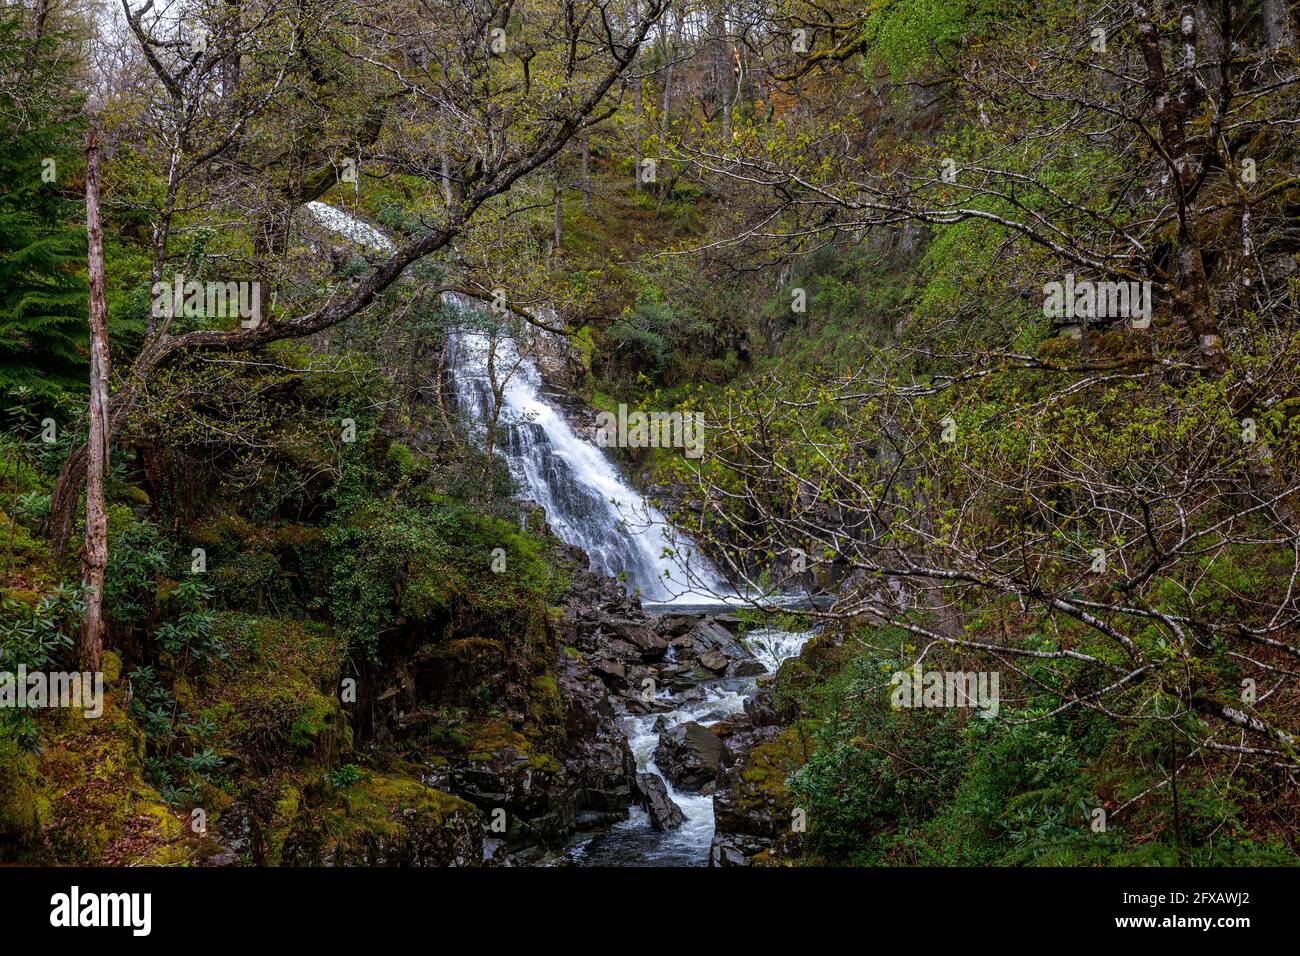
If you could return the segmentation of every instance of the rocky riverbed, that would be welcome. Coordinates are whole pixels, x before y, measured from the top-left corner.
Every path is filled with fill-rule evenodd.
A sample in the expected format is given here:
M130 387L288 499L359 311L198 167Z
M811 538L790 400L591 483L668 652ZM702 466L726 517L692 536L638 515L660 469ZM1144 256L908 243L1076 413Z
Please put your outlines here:
M603 686L636 765L631 787L635 800L624 820L575 835L562 854L551 854L546 861L586 865L653 865L704 866L711 862L742 863L746 847L755 848L753 840L734 845L727 834L715 834L715 801L730 806L731 770L742 757L753 723L745 708L784 659L798 654L809 634L760 629L747 631L741 618L720 607L646 606L611 590L609 580L588 574L579 578L559 626L564 645L579 651Z

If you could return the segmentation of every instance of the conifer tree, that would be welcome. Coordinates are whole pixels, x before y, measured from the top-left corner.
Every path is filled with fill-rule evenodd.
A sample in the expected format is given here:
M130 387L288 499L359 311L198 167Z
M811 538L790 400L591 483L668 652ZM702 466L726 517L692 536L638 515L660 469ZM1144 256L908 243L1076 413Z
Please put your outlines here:
M21 7L0 10L0 394L25 385L36 402L46 406L68 392L85 392L86 352L85 229L79 222L77 203L65 189L76 171L77 103L60 89L56 61L64 42L57 34L46 32L33 41L24 24Z

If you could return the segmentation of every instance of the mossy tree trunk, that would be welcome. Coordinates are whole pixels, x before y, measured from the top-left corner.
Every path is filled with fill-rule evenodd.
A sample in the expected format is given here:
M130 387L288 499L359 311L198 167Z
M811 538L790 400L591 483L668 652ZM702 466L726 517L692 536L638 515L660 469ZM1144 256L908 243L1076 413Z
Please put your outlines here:
M104 278L103 234L100 218L99 180L99 151L96 130L92 129L88 136L86 181L90 347L89 435L87 445L86 494L86 516L83 561L83 581L86 605L79 654L81 668L91 671L101 670L103 646L103 589L107 557L107 524L104 487L109 447L108 392L109 359Z

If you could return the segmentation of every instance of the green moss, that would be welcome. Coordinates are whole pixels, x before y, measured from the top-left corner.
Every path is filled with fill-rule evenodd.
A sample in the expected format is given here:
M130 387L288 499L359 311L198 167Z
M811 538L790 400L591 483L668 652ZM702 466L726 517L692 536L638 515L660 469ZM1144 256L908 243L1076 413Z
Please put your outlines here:
M563 718L563 706L559 693L556 679L553 674L546 673L535 676L530 682L529 715L540 727L559 723Z
M21 522L12 521L6 513L0 511L0 538L5 543L0 549L0 566L5 584L4 595L35 604L40 595L59 579L54 560L45 541L33 535Z
M387 460L397 473L399 480L408 478L419 470L419 464L410 449L401 443L394 442L388 449Z
M543 772L558 773L562 771L563 767L557 758L550 754L546 753L534 753L528 758L529 765L532 769Z
M473 864L481 863L481 824L479 810L466 801L430 787L413 777L367 772L362 779L333 793L325 806L297 816L298 830L289 842L293 859L284 862L330 863L336 865L428 865Z
M76 710L47 715L43 728L46 745L39 758L39 770L44 788L42 819L45 841L40 851L40 862L80 865L111 864L176 864L188 859L194 847L177 816L144 779L144 735L121 707L121 686L115 681L106 682L104 713L98 718L89 718ZM120 673L120 662L113 657L107 671Z
M48 800L40 787L37 758L25 750L0 727L0 779L5 783L0 788L0 862L11 863L28 860L39 845L42 824L48 815Z
M741 776L746 785L738 795L738 806L754 808L784 805L793 806L787 794L786 779L804 764L807 754L807 733L810 727L806 723L788 728L778 737L755 746L746 757Z
M345 650L342 640L330 629L315 622L225 614L217 622L223 634L242 634L243 652L232 661L232 669L207 681L192 703L190 712L206 714L217 726L211 745L221 753L238 756L238 764L262 768L292 764L304 757L327 764L352 751L352 730L337 692Z
M313 692L305 700L290 729L290 742L295 748L314 752L319 749L323 737L338 727L339 708L338 701Z
M246 542L254 537L254 528L248 520L237 514L223 513L210 519L194 531L193 538L196 544L210 548L222 546L238 547L241 542Z
M269 818L262 827L263 847L263 861L266 865L277 866L282 862L285 843L297 821L302 799L301 791L293 784L285 783L273 803Z
M107 506L107 528L110 544L116 536L125 533L135 525L135 515L133 509L127 504L114 503Z

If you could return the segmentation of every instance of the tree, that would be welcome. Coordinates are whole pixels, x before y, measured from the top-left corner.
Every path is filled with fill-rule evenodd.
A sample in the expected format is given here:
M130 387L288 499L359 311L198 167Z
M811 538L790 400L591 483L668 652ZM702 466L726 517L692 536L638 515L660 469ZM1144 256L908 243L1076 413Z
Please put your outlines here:
M100 213L100 159L97 131L92 127L87 140L86 197L86 223L88 242L89 321L90 331L89 431L87 445L86 514L83 559L83 585L86 590L86 608L79 652L81 668L95 673L101 669L104 636L103 599L104 580L108 554L106 501L104 487L109 460L110 432L108 418L109 353L105 291L103 235Z
M61 37L42 29L36 39L28 41L21 8L7 7L0 11L0 390L25 387L33 402L48 407L68 393L81 393L85 379L84 331L85 291L79 272L84 253L84 231L71 223L76 211L61 189L75 174L76 156L67 139L76 124L67 122L76 109L76 98L60 87L56 61Z
M351 104L363 103L376 137L392 113L402 112L404 139L412 129L439 130L438 124L450 118L453 133L429 141L455 143L452 173L454 205L442 201L442 158L436 149L412 155L400 142L376 165L419 177L428 190L430 216L347 288L323 298L312 294L286 301L254 327L176 330L165 320L151 328L110 403L110 430L116 430L129 411L137 389L159 365L180 354L238 352L322 332L364 310L410 266L448 247L492 202L555 158L566 144L613 114L606 100L662 15L664 0L613 7L590 0L562 0L558 16L528 17L523 35L494 55L511 5L402 4L349 19L341 11L312 20L308 11L297 7L285 14L294 36L315 36L315 45L281 44L269 58L261 85L244 69L239 82L266 91L254 113L261 117L275 101L290 65L316 75L324 58L338 70L355 71L357 87L339 91ZM334 185L343 169L366 168L361 156L333 155L315 172L294 162L296 187L287 194L240 162L258 162L263 134L275 144L274 123L258 129L251 113L240 128L255 127L246 135L222 134L212 147L180 134L178 124L220 97L215 78L224 57L210 42L202 50L150 32L169 28L161 18L150 28L127 6L133 34L173 116L164 144L169 172L165 217L155 240L155 273L167 256L174 193L189 178L206 192L233 185L255 197L246 204L271 211L271 235L251 264L262 276L275 276L290 211ZM65 547L86 465L85 446L73 450L55 488L47 530L56 551Z
M1291 136L1300 80L1248 13L1230 2L1198 19L1194 4L1156 4L1088 11L1040 6L1024 30L999 33L965 54L930 23L901 22L874 33L870 17L889 16L891 4L829 29L820 9L803 15L813 43L802 57L790 48L786 20L761 21L749 36L792 105L775 121L720 140L709 132L677 139L677 154L726 192L740 218L681 255L727 249L793 261L820 248L919 225L930 230L937 303L920 301L887 339L849 368L776 369L705 410L713 428L685 516L707 515L705 533L735 579L761 594L809 582L792 568L795 554L845 575L837 606L811 613L834 620L865 617L910 633L918 659L943 648L987 656L1063 710L1090 708L1127 724L1150 720L1178 734L1187 754L1220 751L1285 772L1293 769L1300 732L1276 701L1295 690L1297 598L1291 582L1300 554L1295 426L1297 311L1286 264L1296 246L1283 224L1300 188ZM1048 282L1080 279L1152 285L1155 297L1150 326L1095 312L1078 317L1079 344L1059 335L1045 314ZM868 97L871 84L881 84L904 104L873 124L839 104ZM1272 688L1266 696L1245 693L1243 681Z

